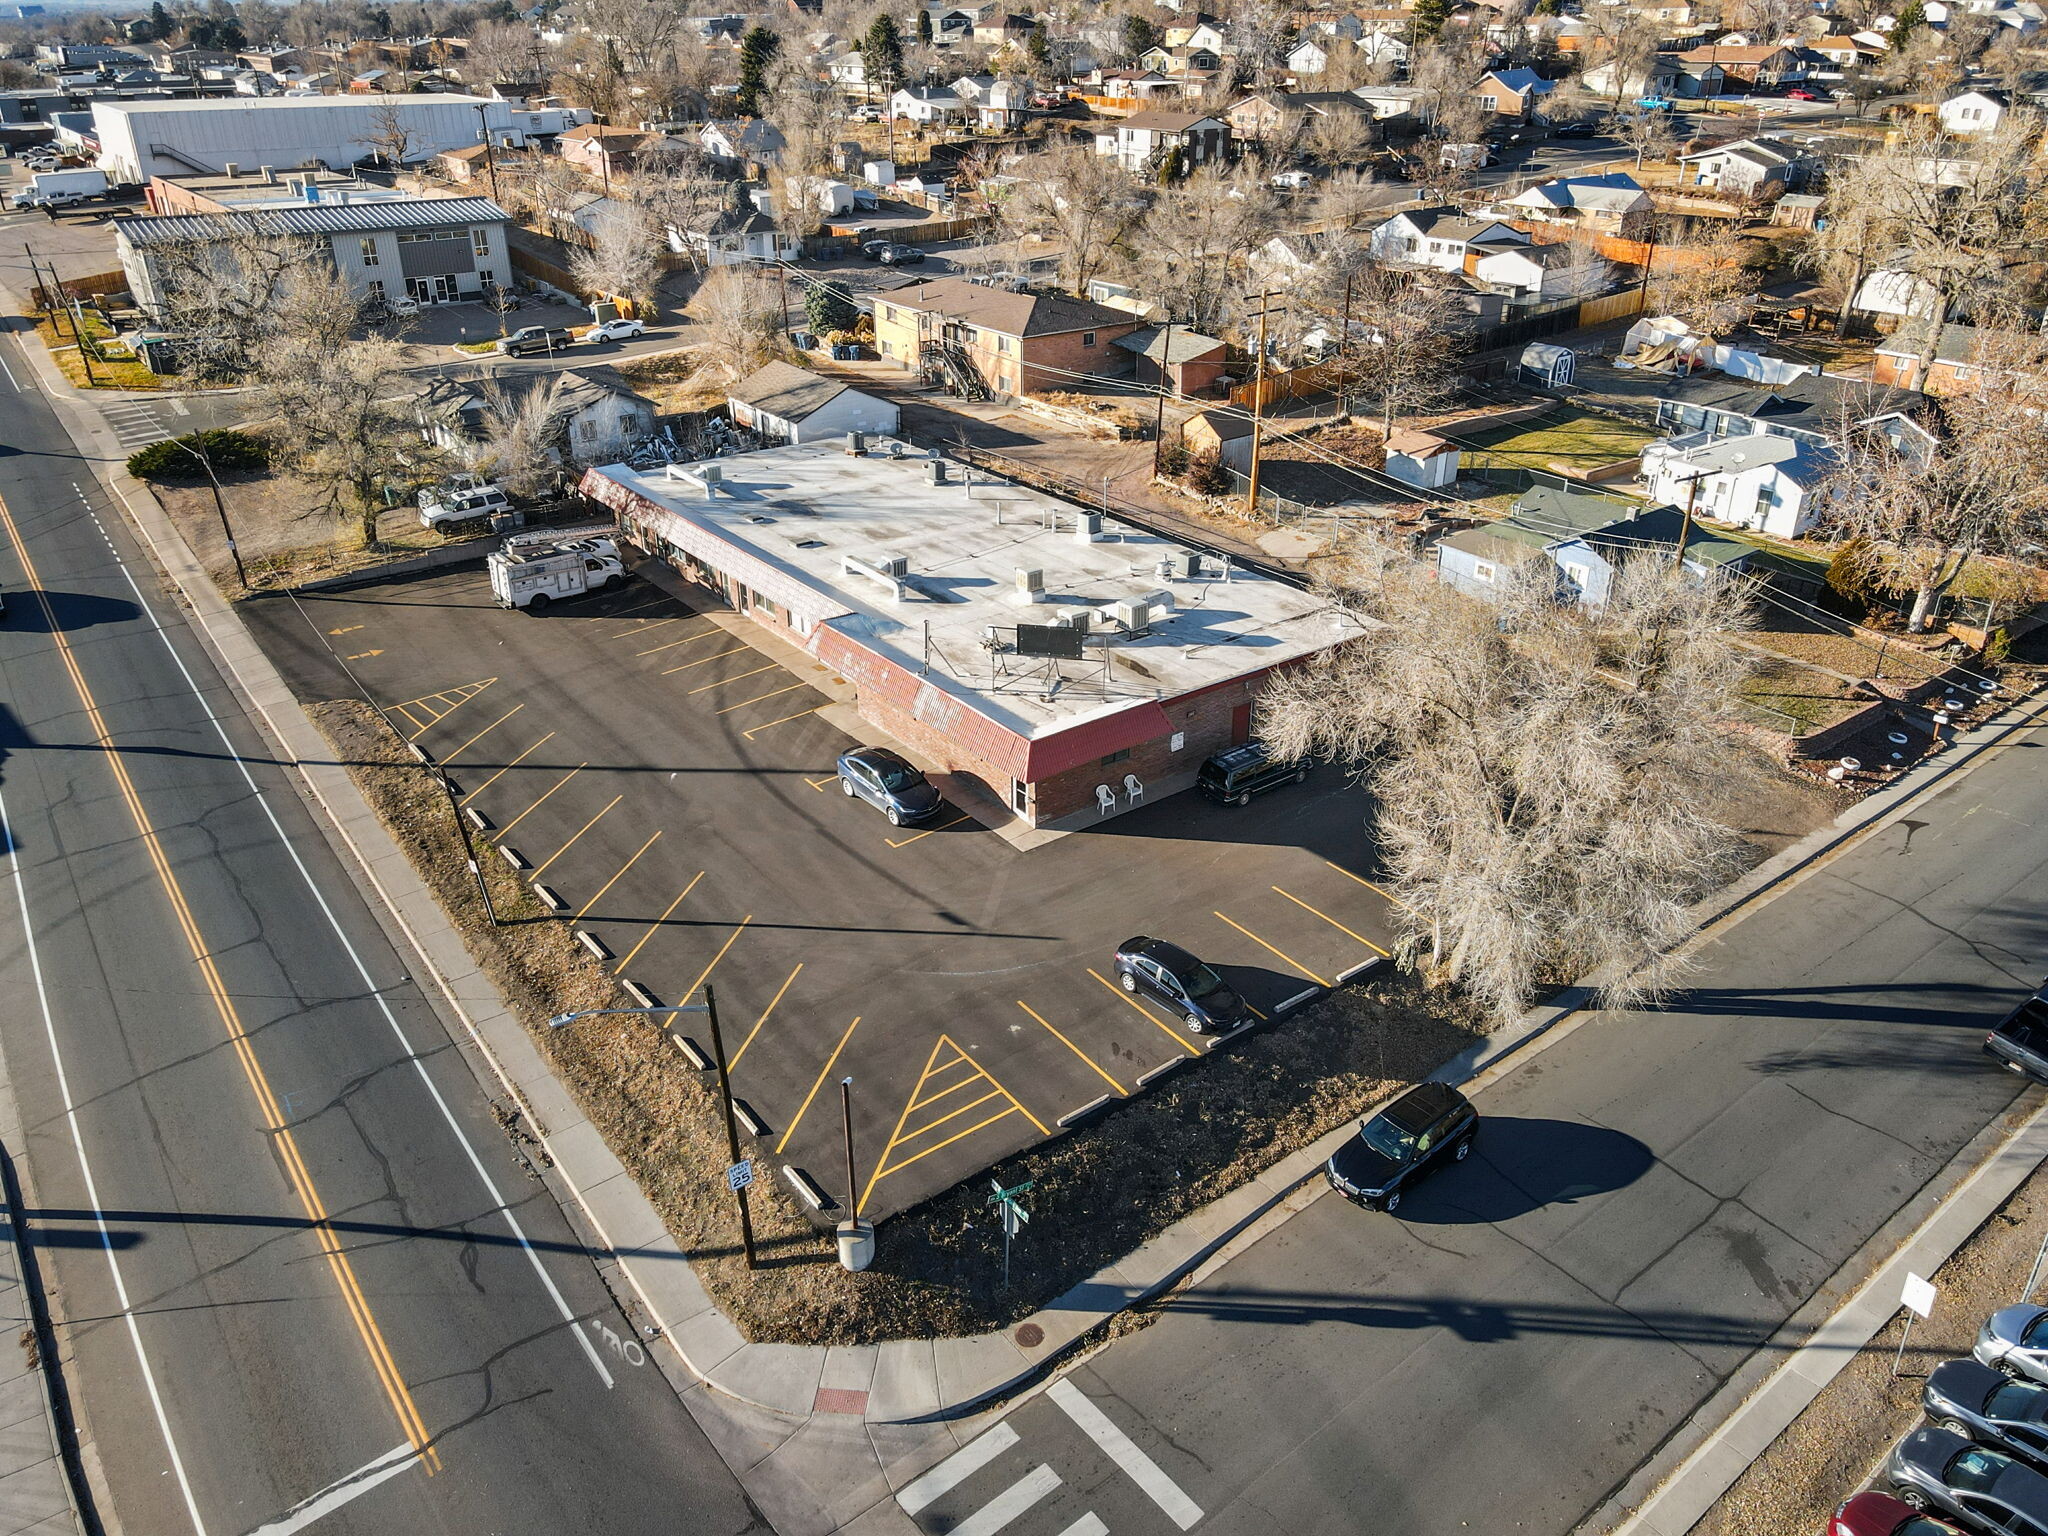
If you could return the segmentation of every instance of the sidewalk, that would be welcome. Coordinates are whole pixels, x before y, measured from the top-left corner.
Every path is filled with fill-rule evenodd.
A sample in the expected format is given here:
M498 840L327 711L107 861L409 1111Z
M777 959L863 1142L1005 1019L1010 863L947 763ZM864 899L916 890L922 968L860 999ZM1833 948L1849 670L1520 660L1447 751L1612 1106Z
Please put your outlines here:
M6 1240L0 1243L0 1333L17 1341L18 1347L0 1354L0 1536L83 1536L88 1527L74 1503L72 1482L59 1450L56 1427L57 1407L51 1393L62 1390L58 1364L44 1358L50 1331L39 1323L24 1279L26 1238L11 1195L15 1187L10 1177ZM18 1124L7 1124L7 1144L19 1146ZM8 1121L13 1122L12 1092L5 1094Z
M1012 1330L968 1339L902 1340L856 1349L749 1344L711 1301L649 1203L556 1080L348 774L147 490L122 472L111 434L36 357L40 381L190 608L194 627L303 783L374 911L422 961L487 1074L525 1113L567 1195L592 1232L601 1267L614 1261L644 1337L666 1339L669 1349L650 1351L702 1418L722 1450L785 1536L828 1532L866 1513L861 1530L905 1529L889 1494L955 1449L957 1420L1029 1384L1100 1324L1132 1305L1227 1259L1234 1248L1262 1236L1319 1191L1301 1188L1352 1129L1341 1127L1082 1283ZM1980 728L1704 906L1703 933L1822 862L1849 838L1905 812L1905 801L2023 722L2011 716ZM1523 1064L1522 1048L1577 1013L1587 993L1574 989L1506 1034L1483 1042L1436 1074L1447 1081L1482 1084Z

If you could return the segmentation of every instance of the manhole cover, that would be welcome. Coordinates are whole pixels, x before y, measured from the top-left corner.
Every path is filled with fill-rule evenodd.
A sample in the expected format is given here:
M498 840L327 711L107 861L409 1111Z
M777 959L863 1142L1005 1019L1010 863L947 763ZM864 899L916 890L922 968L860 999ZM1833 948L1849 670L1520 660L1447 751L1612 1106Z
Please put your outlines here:
M1044 1342L1044 1329L1039 1325L1027 1322L1016 1329L1014 1335L1015 1342L1020 1346L1026 1348L1035 1348Z

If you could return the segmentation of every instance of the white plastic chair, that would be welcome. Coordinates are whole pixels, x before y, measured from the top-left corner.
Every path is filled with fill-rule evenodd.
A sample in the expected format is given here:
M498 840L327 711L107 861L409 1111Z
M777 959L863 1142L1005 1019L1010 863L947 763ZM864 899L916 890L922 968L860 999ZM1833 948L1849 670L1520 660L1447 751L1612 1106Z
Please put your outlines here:
M1139 779L1133 774L1126 774L1123 781L1125 790L1131 805L1135 806L1142 802L1144 791L1144 787Z
M1115 792L1106 785L1096 785L1095 790L1099 814L1108 815L1116 810L1117 802Z

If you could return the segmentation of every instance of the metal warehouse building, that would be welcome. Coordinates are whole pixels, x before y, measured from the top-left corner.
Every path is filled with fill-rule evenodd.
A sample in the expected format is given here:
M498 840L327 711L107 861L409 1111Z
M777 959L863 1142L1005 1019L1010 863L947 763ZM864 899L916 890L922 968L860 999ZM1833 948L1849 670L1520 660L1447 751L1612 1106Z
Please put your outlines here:
M486 126L494 144L521 147L530 139L554 136L591 118L583 108L522 109L498 100L464 96L420 94L251 98L195 101L102 101L93 103L93 131L100 147L98 164L112 183L137 184L158 176L226 175L232 166L247 171L260 167L345 169L374 156L372 141L388 119L379 114L394 113L412 135L411 160L477 144Z
M1032 826L1076 827L1188 787L1206 756L1250 737L1253 702L1271 672L1354 638L1358 623L1313 593L1015 485L973 481L962 466L891 441L863 444L857 436L641 472L616 464L589 471L582 491L615 512L634 541L810 653L855 687L860 715L940 769L974 779Z

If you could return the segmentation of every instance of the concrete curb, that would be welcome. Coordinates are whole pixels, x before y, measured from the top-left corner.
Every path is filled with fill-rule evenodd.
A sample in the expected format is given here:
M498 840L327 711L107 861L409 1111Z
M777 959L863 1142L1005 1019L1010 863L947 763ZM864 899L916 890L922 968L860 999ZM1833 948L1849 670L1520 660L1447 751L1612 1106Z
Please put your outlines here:
M102 1530L85 1470L49 1303L22 1214L27 1205L16 1155L0 1145L0 1194L4 1194L10 1241L0 1251L0 1329L19 1335L25 1351L33 1341L33 1358L10 1357L0 1369L0 1390L18 1418L0 1433L0 1536L56 1536L67 1531L79 1536ZM33 1427L14 1388L21 1377L36 1377L41 1420ZM9 1141L18 1144L20 1134L11 1088L1 1084Z
M713 1304L651 1206L554 1077L503 999L472 962L460 937L235 612L209 580L173 523L143 487L96 460L94 465L191 609L196 632L302 782L324 829L402 949L418 955L489 1076L524 1113L573 1202L686 1374L685 1386L702 1383L742 1403L800 1420L813 1415L829 1362L849 1350L749 1343ZM1032 1315L1036 1342L1018 1344L1015 1329L966 1339L896 1340L873 1347L862 1419L871 1424L929 1423L961 1417L1021 1389L1059 1363L1111 1317L1221 1263L1252 1239L1352 1131L1346 1124L1272 1166L1251 1182L1177 1223ZM1700 936L1782 885L1974 758L2031 717L1977 728L1921 773L1916 769L1705 904ZM1432 1075L1440 1080L1484 1086L1521 1064L1526 1052L1565 1037L1557 1026L1580 1015L1592 990L1577 986L1503 1034L1480 1042ZM79 396L51 393L77 411Z

